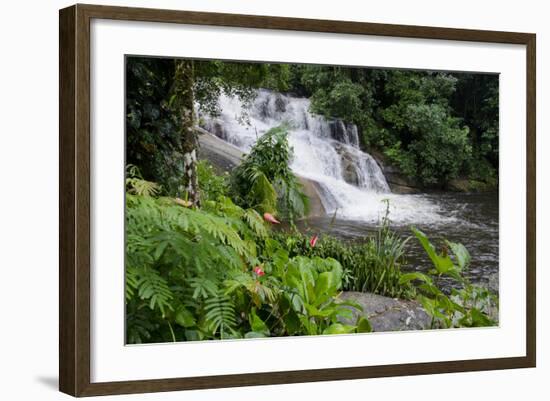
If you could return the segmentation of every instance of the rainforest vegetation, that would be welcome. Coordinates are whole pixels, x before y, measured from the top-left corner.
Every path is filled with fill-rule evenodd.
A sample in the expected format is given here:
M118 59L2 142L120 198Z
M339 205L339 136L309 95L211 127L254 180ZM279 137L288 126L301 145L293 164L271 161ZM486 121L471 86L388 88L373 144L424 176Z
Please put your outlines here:
M496 324L488 311L499 302L496 296L486 288L471 284L464 276L472 257L464 245L449 241L435 244L420 230L412 226L406 239L392 231L389 206L380 221L376 233L359 242L350 242L322 233L299 232L295 223L308 215L309 200L290 166L293 151L288 141L288 126L276 126L261 136L239 166L227 173L221 173L204 160L198 160L197 112L219 114L217 100L221 92L251 103L259 87L311 98L312 112L357 124L362 148L379 150L396 167L426 188L445 188L450 180L460 177L494 188L498 175L498 77L490 75L368 69L303 65L238 63L128 57L126 71L127 94L126 137L126 287L127 343L141 343L304 335L362 333L373 331L367 316L361 314L361 304L340 298L343 291L365 292L418 301L431 318L431 328L487 326ZM415 241L423 248L431 265L424 273L405 271L408 243ZM437 284L442 276L457 283L451 291L443 291Z

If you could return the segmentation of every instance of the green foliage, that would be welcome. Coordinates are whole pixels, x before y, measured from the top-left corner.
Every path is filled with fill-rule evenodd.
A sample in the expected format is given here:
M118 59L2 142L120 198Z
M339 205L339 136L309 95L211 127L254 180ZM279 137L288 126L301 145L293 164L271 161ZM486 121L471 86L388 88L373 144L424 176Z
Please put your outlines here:
M182 150L183 140L179 130L180 126L175 110L171 107L170 102L174 71L174 61L169 59L146 58L128 57L126 68L126 156L127 162L138 167L146 180L153 181L161 185L164 193L176 194L183 175L183 154Z
M127 194L126 223L126 293L128 308L136 313L144 308L150 310L160 330L167 327L166 323L175 323L182 307L191 308L197 317L204 305L198 303L218 294L225 272L230 269L243 269L255 259L255 250L242 233L251 238L259 228L248 227L245 211L241 209L238 230L228 224L226 219L215 214L186 208L179 205L169 198L154 198ZM140 337L140 341L161 340L162 336L158 333L149 339ZM141 331L132 327L129 320L128 334L136 335ZM224 334L230 326L223 325ZM207 335L211 331L205 329L203 334ZM211 322L204 322L211 328ZM191 332L190 337L195 334L196 330Z
M311 98L312 104L312 112L334 118L341 118L345 120L354 120L354 117L360 114L362 110L361 96L364 91L362 87L348 79L345 79L334 84L334 86L328 89L319 88Z
M200 197L202 201L217 200L219 197L228 195L229 189L229 178L227 172L222 175L217 175L212 165L205 160L200 160L197 164L197 172L200 185Z
M126 72L126 158L128 163L138 166L146 180L153 181L161 185L163 194L183 196L181 185L185 177L185 145L196 141L188 133L182 136L182 127L194 121L194 109L182 112L180 103L173 90L180 85L179 92L190 94L189 99L194 99L200 111L212 114L218 113L217 100L221 94L240 97L247 105L255 98L255 89L262 87L283 90L287 90L290 73L290 66L282 64L235 63L218 61L196 60L188 60L191 74L185 77L185 82L176 79L176 60L167 58L135 57L127 57ZM191 143L192 147L197 147L196 143Z
M469 131L467 127L461 127L461 120L452 116L448 100L455 90L457 78L446 73L426 73L406 71L393 71L388 74L384 89L388 101L382 104L378 114L388 133L384 140L385 154L408 176L427 186L440 186L455 178L465 169L466 161L470 160L472 150L468 135Z
M127 341L133 343L198 340L312 334L334 334L371 331L367 319L359 319L356 325L342 325L339 319L352 316L350 308L361 308L351 303L338 301L338 296L342 286L343 267L335 260L328 258L289 257L283 245L272 239L262 218L254 209L242 209L226 197L205 201L200 209L185 208L171 198L126 194L126 285Z
M361 306L352 302L339 300L338 295L342 288L343 269L339 262L331 258L297 256L290 259L288 253L278 241L270 240L266 244L265 255L269 261L265 263L266 271L280 283L279 301L276 311L280 316L271 332L278 335L321 334L340 334L356 332L367 332L372 331L367 319L359 318L355 325L346 325L341 323L342 318L348 319L352 317L352 308L361 310Z
M152 196L157 195L160 191L161 187L156 183L144 180L137 166L132 165L128 165L126 169L126 187L129 193L137 195L146 196Z
M280 126L270 130L259 139L240 165L234 169L231 179L232 191L238 203L242 206L256 209L262 212L276 213L291 221L306 214L308 209L308 197L302 192L301 187L289 166L292 155L292 150L288 143L286 127Z
M400 280L401 283L417 283L415 287L418 292L417 296L423 307L432 318L432 328L471 327L493 326L497 323L490 317L490 311L497 307L497 299L487 289L470 284L463 276L464 270L468 268L470 261L470 254L462 244L445 241L446 245L443 252L438 253L425 234L415 228L411 228L414 234L426 252L432 262L434 268L428 271L428 274L417 272L403 274ZM434 278L443 276L450 276L462 285L462 289L453 289L450 296L446 295L435 285Z
M406 147L402 147L400 142L385 153L392 161L398 165L405 174L416 179L423 184L428 186L441 185L458 176L471 156L472 149L468 137L468 128L461 128L458 119L450 116L443 106L437 104L427 105L408 104L403 106L396 105L395 110L391 107L383 113L385 120L393 125L395 129L406 130L410 140Z
M221 339L230 338L236 333L237 324L235 307L230 297L224 294L220 294L206 299L204 308L205 316L204 316L206 327L211 335L215 336L218 332Z
M165 278L160 275L158 271L152 269L135 267L127 270L127 278L126 295L127 299L132 299L135 293L141 300L148 301L149 308L152 310L158 309L163 317L166 310L172 309L170 302L173 298L173 294L169 287Z
M432 72L427 71L366 69L324 66L293 66L291 82L295 91L301 95L311 97L311 111L332 119L336 118L357 124L364 147L378 148L405 174L425 187L443 187L453 178L466 175L476 180L496 185L495 177L498 167L498 77L494 75Z
M498 158L499 108L499 81L497 75L473 74L461 74L456 86L456 90L450 99L450 103L457 116L461 117L466 125L470 128L470 133L474 156L471 161L470 174L475 178L480 180L491 179L498 170ZM480 166L484 166L482 170L478 170Z
M389 206L375 235L369 237L358 243L347 243L327 235L323 235L313 248L310 243L310 238L298 232L290 234L279 234L276 238L285 243L291 255L303 255L327 258L333 258L339 261L343 268L343 285L345 290L365 292L369 292L391 297L410 297L412 288L408 283L402 283L400 279L402 274L401 268L405 263L405 247L410 238L402 239L390 229Z

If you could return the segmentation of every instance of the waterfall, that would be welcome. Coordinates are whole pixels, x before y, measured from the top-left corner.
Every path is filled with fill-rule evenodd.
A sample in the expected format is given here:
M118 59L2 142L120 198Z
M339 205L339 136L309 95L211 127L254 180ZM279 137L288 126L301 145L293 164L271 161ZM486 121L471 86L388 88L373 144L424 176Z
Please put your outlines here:
M289 128L289 142L293 149L293 156L291 167L295 174L316 182L321 201L327 213L332 215L337 209L338 217L368 221L375 221L379 219L384 209L383 199L390 199L392 207L391 220L406 223L437 214L437 207L421 197L392 194L380 167L373 157L359 148L359 134L356 126L341 120L330 120L310 112L310 99L289 96L266 90L259 90L251 105L246 108L238 98L221 95L217 102L222 113L216 118L205 115L200 116L202 127L247 153L259 137L275 126L286 124Z

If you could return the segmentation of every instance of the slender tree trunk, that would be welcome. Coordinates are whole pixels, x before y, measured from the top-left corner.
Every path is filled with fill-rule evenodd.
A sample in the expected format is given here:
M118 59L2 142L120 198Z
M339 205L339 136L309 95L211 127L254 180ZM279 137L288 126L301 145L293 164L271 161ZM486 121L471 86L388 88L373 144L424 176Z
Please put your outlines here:
M197 135L195 131L194 100L193 89L194 79L193 62L188 60L175 60L174 90L174 109L178 116L180 125L181 141L181 151L183 155L183 173L181 189L183 193L181 196L187 199L192 206L199 206L200 202L197 171L197 152L198 144Z

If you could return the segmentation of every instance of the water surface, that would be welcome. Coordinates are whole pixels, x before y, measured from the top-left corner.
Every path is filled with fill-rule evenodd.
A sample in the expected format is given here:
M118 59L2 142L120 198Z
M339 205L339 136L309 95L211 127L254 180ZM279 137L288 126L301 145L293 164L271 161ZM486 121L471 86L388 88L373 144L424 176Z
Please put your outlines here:
M490 280L497 283L499 259L498 202L498 193L484 194L435 193L433 194L419 195L423 202L429 202L436 206L438 210L439 219L395 221L390 226L404 238L413 235L409 227L414 226L423 231L439 249L444 238L454 242L460 242L467 248L471 255L471 264L465 275L475 284L486 284ZM377 229L377 223L351 219L335 219L334 224L330 225L332 217L319 217L300 223L300 228L314 232L329 233L334 236L349 241L360 241L366 236L374 234ZM404 270L415 271L426 271L432 264L417 240L413 238L408 242L406 251L407 263ZM444 280L443 284L447 289L454 285L451 280ZM393 216L390 211L390 221Z

